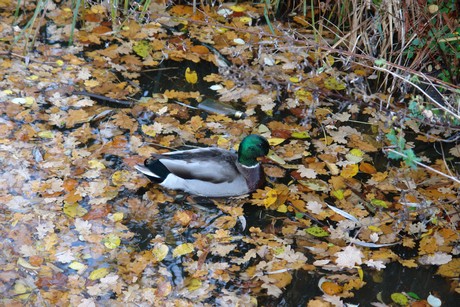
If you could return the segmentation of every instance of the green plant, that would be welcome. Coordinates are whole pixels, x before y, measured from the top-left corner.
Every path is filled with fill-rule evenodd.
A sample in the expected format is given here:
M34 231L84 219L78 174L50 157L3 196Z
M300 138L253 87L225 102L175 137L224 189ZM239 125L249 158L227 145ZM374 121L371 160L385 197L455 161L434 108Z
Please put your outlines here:
M420 162L420 160L415 154L411 148L406 148L406 141L403 135L400 134L396 135L395 129L391 129L391 131L385 135L390 143L394 147L394 151L388 151L388 158L395 160L402 160L410 167L414 169L417 167L417 162Z

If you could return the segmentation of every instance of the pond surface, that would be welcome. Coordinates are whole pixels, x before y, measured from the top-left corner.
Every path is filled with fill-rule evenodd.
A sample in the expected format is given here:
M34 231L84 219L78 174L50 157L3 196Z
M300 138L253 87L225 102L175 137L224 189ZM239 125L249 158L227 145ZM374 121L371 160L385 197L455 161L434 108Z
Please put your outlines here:
M94 55L84 63L56 71L65 79L66 74L85 75L81 65L95 76L109 74L108 81L93 89L98 90L110 84L132 83L139 91L133 97L139 100L131 108L109 106L103 99L97 104L82 97L57 92L50 94L43 84L27 77L31 72L41 76L44 84L64 82L44 73L43 66L32 63L26 71L19 60L3 64L14 68L3 76L3 84L17 87L13 93L3 92L1 97L0 138L1 195L0 204L1 248L0 267L0 291L4 296L0 302L6 305L62 305L89 306L93 304L174 305L304 306L314 300L326 300L367 306L379 300L393 305L390 296L396 292L412 292L425 300L430 293L442 300L444 306L458 306L458 277L439 270L451 261L458 264L458 186L446 179L387 158L381 150L389 143L384 137L397 124L389 110L380 111L380 99L365 101L363 95L354 94L352 84L347 91L324 88L325 76L303 62L298 72L312 83L298 85L298 81L265 66L256 70L250 62L226 73L201 57L198 62L166 60L150 72L142 71L138 79L124 80L121 73L113 73ZM133 167L153 153L194 146L218 146L231 150L249 132L269 137L276 155L262 160L268 179L266 187L245 198L208 200L162 189L134 171ZM218 99L219 95L208 87L217 83L223 85L220 95L231 108L248 113L246 118L233 118L196 109L203 98ZM435 147L418 146L420 135L410 132L398 142L416 143L416 152L435 167L446 168L435 149L451 152L458 145L437 143ZM420 266L419 260L435 254L441 258L436 266ZM189 82L184 77L188 69L202 76L199 83ZM460 167L450 156L446 160L454 171ZM325 290L318 285L322 278L332 287ZM310 229L326 232L324 236L311 234ZM349 246L354 253L343 257ZM370 249L362 242L377 244ZM457 264L449 272L459 271Z

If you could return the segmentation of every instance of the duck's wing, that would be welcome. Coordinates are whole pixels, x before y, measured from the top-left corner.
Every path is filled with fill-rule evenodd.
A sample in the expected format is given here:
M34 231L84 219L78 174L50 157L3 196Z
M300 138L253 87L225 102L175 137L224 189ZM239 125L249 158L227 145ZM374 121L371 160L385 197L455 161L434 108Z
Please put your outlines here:
M217 148L206 148L204 149L198 149L173 152L161 155L154 155L153 158L162 164L173 174L181 178L190 180L194 179L214 183L231 182L237 178L240 174L238 168L236 167L237 153ZM146 167L150 168L147 161L146 163Z

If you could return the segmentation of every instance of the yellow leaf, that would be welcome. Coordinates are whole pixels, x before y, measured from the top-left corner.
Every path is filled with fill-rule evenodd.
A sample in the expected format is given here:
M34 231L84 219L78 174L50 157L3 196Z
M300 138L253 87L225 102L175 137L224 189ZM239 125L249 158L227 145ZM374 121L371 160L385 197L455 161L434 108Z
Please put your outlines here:
M147 125L143 124L141 128L143 133L144 133L149 136L154 137L155 137L157 133L154 127L154 125Z
M242 12L246 11L246 8L242 6L234 5L229 7L231 8L230 9L235 12Z
M198 75L197 75L196 71L192 71L188 66L186 69L185 76L185 78L188 83L193 84L197 83L198 79Z
M224 148L228 146L229 142L229 140L223 136L218 136L217 145L220 147L224 147Z
M19 97L17 98L13 98L11 101L12 103L21 105L30 106L34 104L35 100L33 97Z
M97 280L102 278L106 276L109 272L108 268L100 268L91 272L88 278L88 279L93 280Z
M252 23L252 18L245 16L246 17L241 17L240 20L240 22L245 23L249 25L253 24Z
M114 249L116 248L120 245L121 241L121 240L117 235L113 234L109 234L103 241L105 246L110 249Z
M290 77L289 80L294 83L298 83L300 81L298 77Z
M119 221L123 220L124 216L125 215L121 212L117 212L115 213L111 216L111 220L115 222L119 222Z
M167 255L169 251L169 247L166 244L160 243L156 245L155 246L152 251L152 253L155 259L159 262L163 260Z
M361 281L363 280L364 276L364 274L363 269L359 266L355 267L357 268L359 277Z
M25 268L35 270L39 269L41 267L34 266L32 265L21 257L19 257L17 261L17 264Z
M404 294L400 293L392 293L390 297L391 297L392 301L402 306L406 306L408 303L408 299Z
M354 149L350 150L350 153L353 155L357 157L361 157L365 154L359 149Z
M50 139L54 137L54 133L52 131L46 130L44 131L42 131L38 132L38 136L42 138L50 138Z
M309 134L307 133L309 132L303 131L301 132L293 132L291 133L291 137L299 139L303 139L310 138Z
M268 154L267 153L267 158L268 158L273 161L279 164L279 165L283 165L287 163L279 156L271 150L270 150Z
M95 14L102 14L106 12L106 8L104 6L100 5L93 5L95 6L91 6L91 12Z
M96 169L101 170L106 168L104 164L101 162L97 160L92 160L88 161L88 164L91 169Z
M130 172L129 172L125 170L120 170L122 171L116 171L112 176L112 181L114 185L119 186L126 182L127 182L128 178L129 178Z
M284 142L286 140L283 138L271 138L269 139L268 140L268 141L271 146L275 146L280 144Z
M355 176L358 172L359 170L359 166L356 164L349 164L344 167L341 173L341 176L345 178L351 178Z
M69 264L69 268L70 268L77 271L83 271L87 266L85 264L75 261L73 261L73 262Z
M86 80L84 83L85 86L89 88L92 88L100 85L100 82L94 79L90 79L92 80Z
M64 205L63 212L70 217L81 217L87 213L88 211L84 208L80 206L76 203L68 204L70 203L65 203Z
M194 278L190 280L188 285L187 286L188 290L191 291L197 290L201 288L202 284L202 282L198 279Z
M32 293L32 289L28 286L26 286L23 282L19 281L17 281L14 286L14 292L20 299L25 300L29 298L29 297Z
M277 199L277 195L278 195L276 190L275 189L271 189L271 190L267 192L266 198L264 200L264 204L266 208L268 208L275 203Z
M342 90L346 88L346 87L345 83L338 79L334 77L330 77L324 80L324 84L327 89L334 90Z
M329 55L328 55L326 59L326 63L331 66L334 64L335 60L333 56Z
M331 192L332 196L336 197L339 201L340 200L344 199L344 192L341 188L340 190L335 190Z
M176 257L191 253L192 252L194 251L194 245L191 243L185 243L176 247L173 251L173 257Z
M441 265L438 270L437 273L438 274L445 277L456 278L460 275L460 258L454 258L448 263Z
M369 228L368 229L374 232L380 232L381 230L380 228L376 226L371 225L367 227Z
M281 204L283 205L280 205L277 209L278 212L285 213L287 212L287 206L285 204Z

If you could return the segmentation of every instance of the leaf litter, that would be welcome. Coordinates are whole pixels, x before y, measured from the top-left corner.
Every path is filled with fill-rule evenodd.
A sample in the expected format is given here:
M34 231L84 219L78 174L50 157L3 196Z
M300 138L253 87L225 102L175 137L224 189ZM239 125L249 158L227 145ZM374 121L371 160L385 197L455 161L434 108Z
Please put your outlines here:
M0 284L4 304L96 305L98 301L147 305L256 305L283 295L299 269L326 278L318 286L323 293L311 298L311 307L320 302L341 305L369 281L362 269L385 270L387 263L398 262L407 267L438 265L437 274L451 278L459 276L459 183L414 166L418 158L441 173L453 172L447 161L459 156L459 144L454 145L441 156L419 155L396 163L386 159L381 151L396 143L405 154L413 153L409 149L432 142L427 136L442 138L454 135L456 130L440 129L401 116L397 109L381 110L384 92L367 96L347 81L350 74L369 75L359 64L344 72L334 66L335 58L299 43L289 35L271 34L267 25L252 25L251 19L263 17L263 8L243 4L220 11L209 9L192 15L190 7L177 5L144 24L128 20L117 32L107 26L104 6L85 8L85 22L76 34L74 48L36 42L38 51L28 56L31 60L24 66L21 43L14 44L9 55L2 53L0 140L1 229L2 245ZM154 186L132 168L152 154L187 145L216 146L233 149L244 134L257 133L269 138L274 154L263 161L269 183L248 198L209 201L212 206ZM195 109L205 98L203 87L215 86L215 99L245 113L242 119ZM138 77L152 70L157 82L175 86L144 96ZM57 25L67 25L71 16L63 5L49 18ZM5 41L13 42L12 16L6 16L0 30ZM142 235L132 223L147 223L144 248L140 248ZM394 246L416 250L411 257L399 256ZM54 28L56 40L68 40L67 29ZM216 73L198 69L200 62L217 66ZM245 218L247 211L265 212L250 222ZM390 298L397 304L408 297L395 292ZM130 105L109 106L106 101L130 101ZM449 280L454 293L459 293L458 279ZM114 100L98 100L80 93L91 93ZM173 61L175 68L161 66L164 61ZM406 144L405 134L417 135Z

